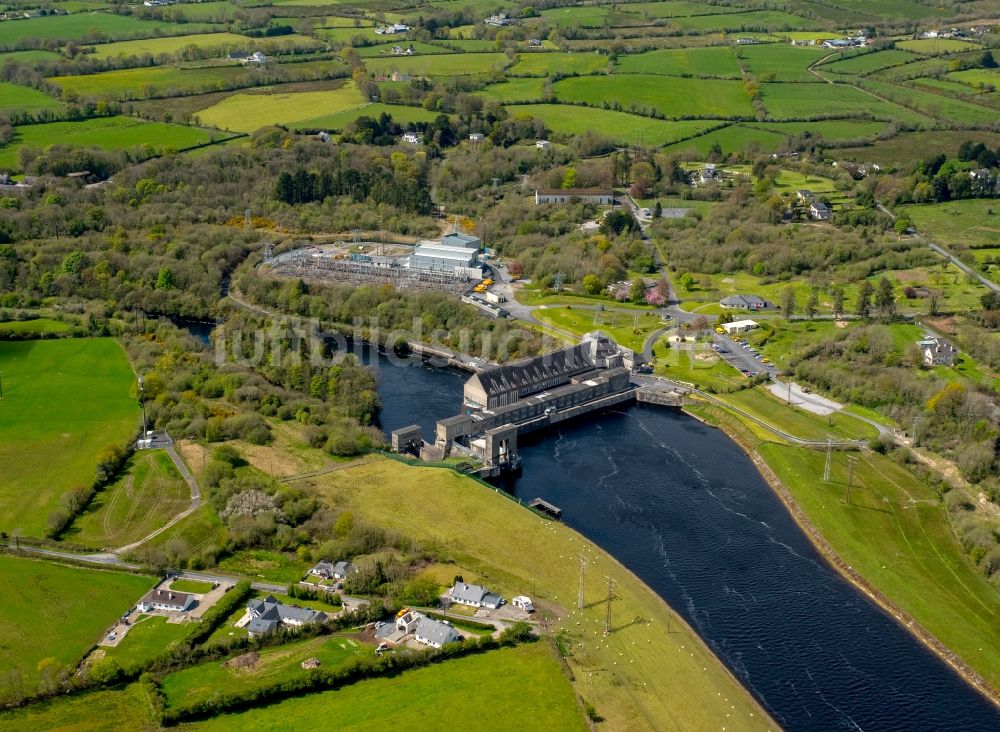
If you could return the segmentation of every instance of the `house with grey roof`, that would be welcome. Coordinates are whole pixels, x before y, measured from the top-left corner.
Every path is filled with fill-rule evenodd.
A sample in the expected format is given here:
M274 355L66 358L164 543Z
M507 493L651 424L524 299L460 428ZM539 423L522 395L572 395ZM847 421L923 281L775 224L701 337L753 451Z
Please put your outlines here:
M350 574L357 572L357 568L350 562L344 561L340 561L333 563L326 561L321 561L309 570L309 574L328 579L335 579L340 580L344 579Z
M719 303L723 308L730 309L736 309L754 311L767 309L772 306L766 300L755 295L748 295L738 294L723 298Z
M412 634L416 641L422 644L438 649L448 643L460 641L461 637L457 630L447 622L435 620L421 615Z
M195 598L192 594L173 591L169 589L154 588L144 595L137 604L137 609L141 612L150 612L156 610L174 612L187 612L195 606Z
M816 220L828 220L831 216L831 210L824 202L813 202L809 208L810 216Z
M269 596L262 600L258 599L251 600L247 607L247 614L250 618L245 627L251 637L272 632L283 626L297 627L310 623L323 622L327 620L329 616L323 612L291 605L285 605L277 601L273 596Z
M942 365L945 366L953 366L958 355L959 351L949 342L943 338L933 337L929 337L916 342L921 353L924 365L930 367Z
M498 609L503 603L503 599L499 595L492 593L486 588L482 586L469 584L457 581L448 594L454 603L478 608L483 607L491 609Z

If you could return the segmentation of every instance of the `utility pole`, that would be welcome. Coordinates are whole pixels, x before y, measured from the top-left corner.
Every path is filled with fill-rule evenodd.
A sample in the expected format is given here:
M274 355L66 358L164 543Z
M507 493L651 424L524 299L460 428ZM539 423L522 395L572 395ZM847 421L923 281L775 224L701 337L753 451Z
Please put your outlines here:
M787 402L790 407L791 405L791 382L790 379L787 385Z
M611 608L614 595L614 588L617 583L614 579L609 576L605 576L607 584L607 597L606 614L604 635L609 635L611 631Z
M582 609L585 604L585 586L584 582L585 578L585 568L587 564L587 559L583 554L578 555L579 561L579 580L577 604L577 609Z
M142 376L139 376L138 379L140 403L142 407L143 421L143 439L146 439L147 429L147 420L144 399L144 380Z
M826 453L826 457L823 478L823 482L829 482L831 475L832 447L832 439L828 437L828 441Z
M847 459L848 465L848 485L846 497L846 501L849 505L851 502L851 492L853 485L853 475L855 466L857 462L857 458L849 455Z

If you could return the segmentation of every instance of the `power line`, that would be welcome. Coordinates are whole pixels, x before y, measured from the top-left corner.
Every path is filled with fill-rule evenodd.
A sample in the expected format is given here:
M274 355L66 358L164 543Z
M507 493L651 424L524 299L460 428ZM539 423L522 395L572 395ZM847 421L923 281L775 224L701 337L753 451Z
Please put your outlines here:
M851 491L853 487L853 479L854 469L858 461L858 459L852 456L848 456L847 460L848 464L848 484L846 497L846 501L849 505L851 502Z
M829 482L831 475L832 449L832 439L828 437L825 464L823 478L823 482Z
M614 597L614 589L617 583L614 579L609 576L605 576L607 584L607 593L606 610L605 629L604 634L609 635L611 631L611 615L612 601Z
M579 580L577 604L577 609L582 609L585 604L585 568L587 564L587 558L581 554L579 556Z

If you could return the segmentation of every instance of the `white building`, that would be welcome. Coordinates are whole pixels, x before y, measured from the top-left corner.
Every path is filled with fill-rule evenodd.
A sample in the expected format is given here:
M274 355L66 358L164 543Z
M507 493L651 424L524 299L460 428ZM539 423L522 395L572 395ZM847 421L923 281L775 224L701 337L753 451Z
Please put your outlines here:
M722 327L729 335L747 332L758 327L758 323L755 321L747 319L748 320L741 320L723 324Z
M409 26L402 24L394 24L389 26L377 28L375 29L375 33L381 35L391 35L405 33L410 30Z
M942 365L945 366L953 366L959 352L953 345L944 339L935 337L929 337L917 342L920 349L924 365L929 367Z
M536 140L536 148L542 150L546 150L550 148L551 144L548 140Z
M186 612L194 606L195 600L193 595L187 593L175 592L168 589L154 588L142 597L137 604L137 609L141 612L148 612L156 610L178 612Z
M580 189L537 189L535 193L535 201L536 205L553 203L558 204L563 204L577 201L599 205L614 205L613 191L595 188Z
M412 144L419 145L423 144L423 139L421 135L415 132L405 132L401 137L401 142Z
M463 582L456 582L452 589L448 593L453 602L464 605L477 608L484 607L490 609L498 609L503 603L502 597L491 592L483 586L467 584Z

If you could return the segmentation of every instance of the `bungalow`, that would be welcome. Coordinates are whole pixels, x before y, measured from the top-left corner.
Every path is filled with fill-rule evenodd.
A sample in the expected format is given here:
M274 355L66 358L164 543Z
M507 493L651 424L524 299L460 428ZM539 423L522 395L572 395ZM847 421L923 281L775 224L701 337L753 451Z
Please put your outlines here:
M409 74L404 73L396 71L395 70L390 77L392 81L397 82L407 82L411 81L413 77Z
M942 365L945 366L953 366L959 352L953 345L944 339L935 337L928 337L917 342L921 352L924 365L929 367Z
M474 132L469 134L469 141L477 143L483 141L484 137L485 136L481 133Z
M344 579L350 574L359 571L352 563L344 561L333 563L326 561L320 561L314 567L309 570L309 574L319 576L325 579L335 579L340 580Z
M797 198L802 201L811 200L814 196L813 191L806 189L801 189L796 192Z
M178 612L187 612L195 605L195 597L188 593L174 592L168 589L154 588L144 595L137 604L137 609L141 612L149 612L155 610Z
M406 143L412 144L419 145L423 144L423 139L421 135L415 132L405 132L401 137L401 142Z
M725 331L727 335L737 334L747 332L758 327L758 323L752 320L746 319L722 324L722 327Z
M437 649L442 648L445 644L460 641L461 637L454 627L448 623L421 616L417 622L413 634L416 641L424 645Z
M536 140L536 148L542 150L546 150L551 147L551 143L547 140Z
M769 307L769 303L765 300L755 295L733 295L720 300L720 304L723 308L730 309L737 309L753 311L763 310Z
M388 26L376 28L375 33L379 35L391 35L405 33L410 30L409 26L402 24L394 24Z
M472 585L457 581L448 594L454 603L478 608L483 607L490 609L498 609L503 603L503 599L498 595L490 592L487 588L477 585Z
M264 599L254 599L247 605L247 613L248 621L245 626L251 637L272 632L284 625L296 627L311 623L326 621L329 617L325 612L279 603L274 597L270 595Z
M829 219L831 215L831 210L824 202L815 202L810 205L809 212L811 217L816 220L824 221Z
M529 39L528 42L528 46L531 47L541 47L543 42L539 39Z
M488 17L483 20L484 24L500 27L512 25L516 23L516 20L512 18L505 13L494 15Z

